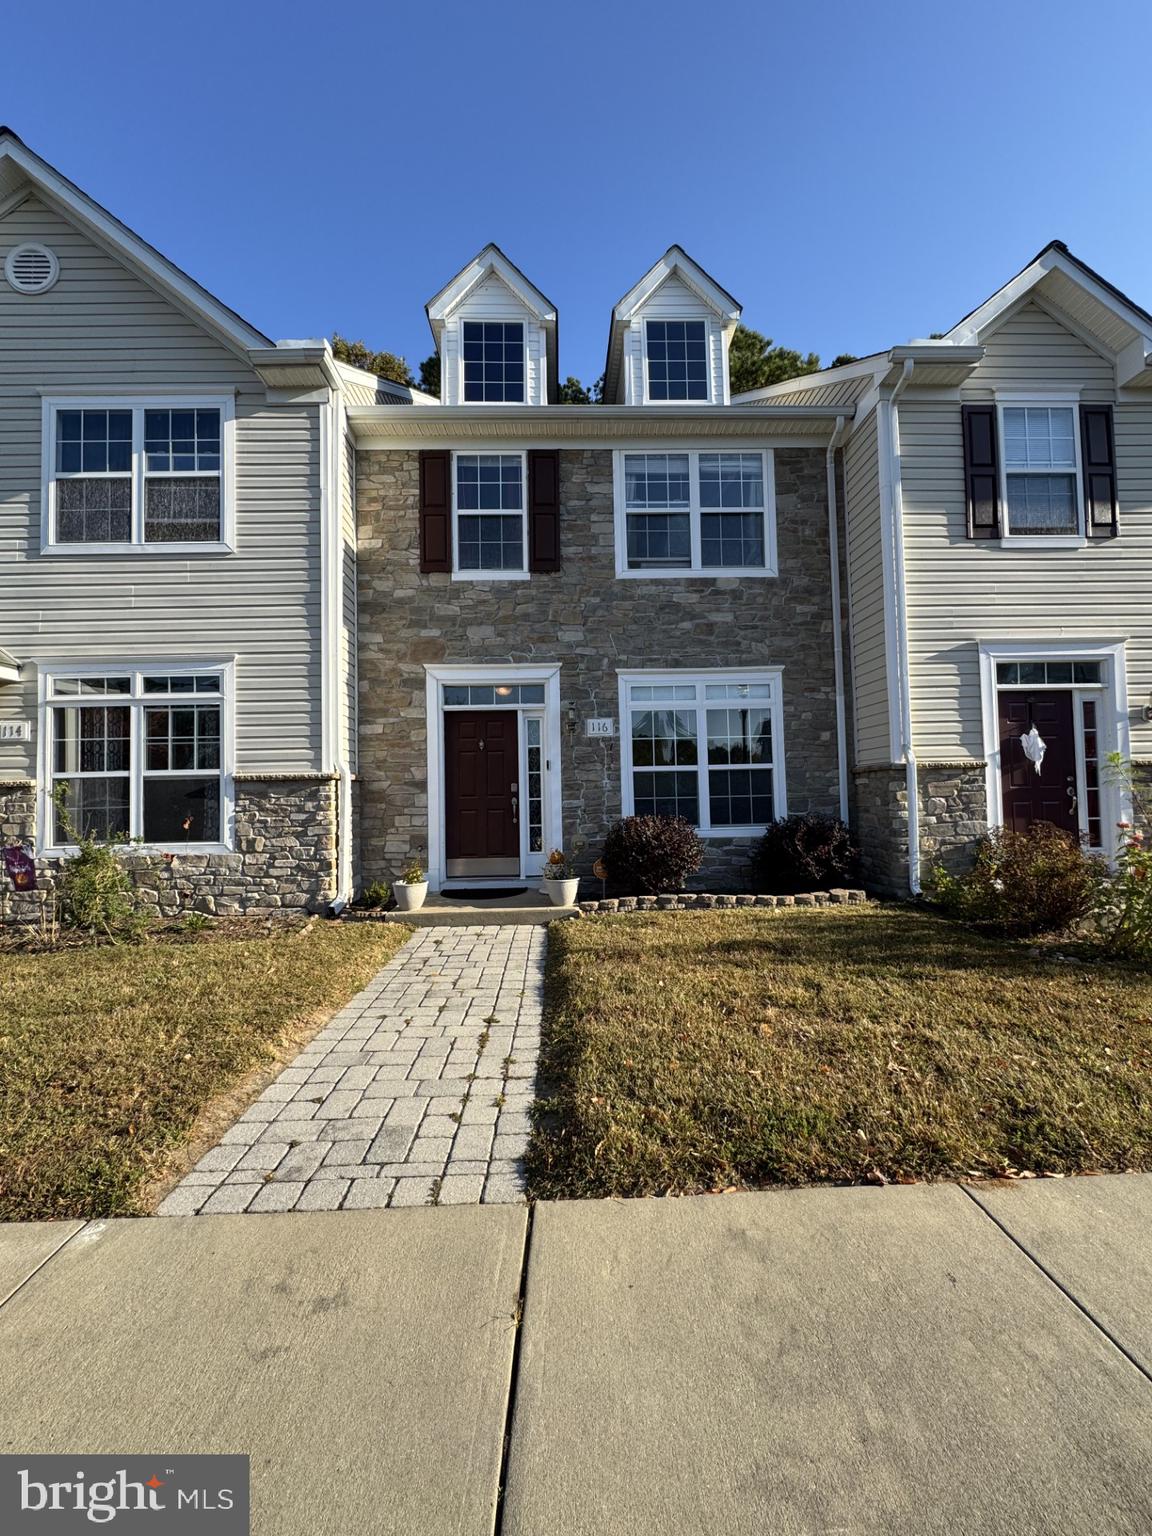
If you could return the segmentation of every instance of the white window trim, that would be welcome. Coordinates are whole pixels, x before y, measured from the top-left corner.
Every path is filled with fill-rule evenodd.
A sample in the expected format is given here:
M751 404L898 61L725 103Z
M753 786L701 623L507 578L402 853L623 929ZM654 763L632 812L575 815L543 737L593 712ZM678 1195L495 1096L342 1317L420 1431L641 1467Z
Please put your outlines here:
M698 323L704 325L708 385L706 397L699 399L684 397L673 399L653 399L650 392L648 346L647 330L650 320L646 317L641 319L639 329L643 386L643 403L654 407L677 406L682 407L705 406L717 403L717 395L713 356L713 323L708 318L696 315L668 315L657 318L655 323Z
M504 317L496 314L475 315L461 314L458 323L458 391L457 398L462 405L475 406L513 406L530 404L529 369L530 345L529 335L530 323L523 315L510 314ZM521 401L508 401L468 400L465 391L464 328L465 323L478 324L499 324L504 325L517 324L521 326L523 339L524 391Z
M631 685L677 685L728 682L767 683L771 686L770 708L772 728L773 756L772 768L773 820L788 816L787 802L783 716L783 667L774 667L679 670L618 669L622 813L625 818L635 814L629 689ZM701 819L696 831L702 839L756 838L765 832L766 824L732 827L711 827L709 820L708 773L706 737L698 732L698 800ZM708 701L701 696L692 707L699 714L710 708L725 708L723 701ZM683 704L676 702L652 707L683 708Z
M528 580L531 574L528 567L529 555L529 535L528 512L529 492L527 450L500 444L486 446L482 444L474 448L454 449L451 458L452 534L452 580L492 582ZM459 549L458 530L460 514L457 503L457 462L460 457L481 457L490 455L520 458L522 479L522 568L503 570L461 570L459 564ZM478 512L473 509L465 509L463 515L498 516L512 513Z
M222 394L206 396L172 395L81 395L44 397L42 401L41 494L41 554L66 556L112 554L163 556L193 554L231 554L236 552L235 521L235 397ZM217 541L145 542L143 536L144 508L144 480L143 412L150 409L196 409L218 409L221 414L221 538ZM55 538L56 489L57 482L55 426L57 413L63 410L107 410L112 409L133 411L132 496L133 540L126 542L58 542Z
M37 815L37 843L40 858L60 858L75 852L75 846L51 842L54 733L51 728L52 709L80 704L125 703L131 706L130 837L141 840L126 846L124 851L198 855L232 852L235 846L235 657L217 657L194 661L165 659L129 660L116 659L78 662L55 661L38 667L38 713L39 729ZM142 841L143 795L143 705L146 700L156 705L182 700L196 701L197 695L143 695L141 679L146 673L173 676L216 674L221 678L221 821L224 839L211 843L159 843ZM49 684L57 677L100 677L125 673L132 678L132 693L125 695L81 697L52 700ZM212 696L200 696L200 702L212 703Z
M1131 751L1127 695L1125 642L1112 640L1063 640L978 641L981 690L982 730L986 780L987 822L994 831L1004 826L999 731L998 692L1033 691L1030 685L998 685L996 669L999 662L1056 661L1102 661L1102 682L1098 684L1042 685L1046 691L1066 691L1093 696L1099 700L1098 737L1101 769L1100 806L1102 849L1110 859L1116 854L1116 822L1132 819L1131 797L1117 785L1109 783L1103 771L1108 753L1119 752L1127 762ZM1079 718L1075 722L1078 806L1083 823L1086 803Z
M428 803L428 874L430 890L438 892L447 884L479 887L488 884L505 887L519 880L527 885L534 877L524 873L523 851L520 877L503 877L493 882L476 879L446 882L446 806L443 685L452 685L542 682L545 686L545 704L491 706L517 710L522 714L543 714L544 782L544 843L547 850L563 847L561 759L562 747L560 708L560 663L552 664L464 665L425 665L426 686L425 690ZM521 817L522 830L527 818Z
M1088 541L1085 534L1085 518L1079 395L1034 393L1025 395L998 393L996 397L1000 502L1003 510L1001 535L997 543L1000 548L1086 548ZM1030 407L1071 409L1073 414L1073 438L1075 454L1074 478L1077 513L1077 529L1076 533L1048 534L1011 533L1007 488L1008 472L1005 449L1004 408L1026 408ZM1068 471L1036 471L1030 472L1060 474ZM1013 473L1027 473L1031 471L1012 470Z
M633 444L613 452L613 480L616 575L618 579L653 580L711 578L774 578L778 576L774 450L769 446L755 443L728 445L712 442L701 446L665 441ZM726 509L701 508L699 498L699 457L701 453L721 453L726 452L759 453L764 463L765 505L764 509L765 565L755 567L703 567L700 562L702 512L722 511ZM660 568L631 568L627 562L627 515L624 462L626 456L645 454L689 454L690 504L688 510L693 565L686 567Z

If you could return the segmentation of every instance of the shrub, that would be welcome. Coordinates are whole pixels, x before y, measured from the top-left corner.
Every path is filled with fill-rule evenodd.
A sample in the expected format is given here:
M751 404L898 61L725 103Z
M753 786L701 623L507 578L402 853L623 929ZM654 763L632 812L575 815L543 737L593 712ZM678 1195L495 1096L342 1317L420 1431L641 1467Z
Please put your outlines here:
M105 842L77 828L68 813L66 787L61 785L54 795L58 822L69 842L75 845L77 851L63 859L57 880L57 889L64 925L116 938L137 936L148 920L138 911L132 879L116 855L115 849L130 846L127 837Z
M1115 869L1098 893L1096 916L1105 949L1113 954L1134 959L1152 959L1152 846L1144 832L1127 822L1118 823L1119 836ZM1130 765L1119 752L1109 755L1106 779L1125 793L1137 816L1146 823L1150 821L1149 809L1137 791Z
M856 875L858 854L847 825L835 818L816 814L794 815L772 823L754 850L751 861L754 889L761 893L786 894L831 888L851 883Z
M1012 937L1061 931L1088 915L1105 874L1100 862L1084 850L1072 835L1048 823L1035 823L1024 832L1004 829L993 832L979 841L974 867L957 877L939 868L932 872L930 887L931 896L948 915L994 933Z
M682 889L686 880L700 868L705 848L690 822L681 817L635 816L618 821L609 831L603 848L603 861L613 882L632 894L659 894Z
M1102 885L1098 897L1096 914L1106 950L1113 954L1134 959L1152 959L1152 846L1142 832L1125 823L1120 823L1120 838L1115 871Z
M361 908L374 909L387 905L392 895L391 888L386 882L376 881L367 885L361 892L358 904Z

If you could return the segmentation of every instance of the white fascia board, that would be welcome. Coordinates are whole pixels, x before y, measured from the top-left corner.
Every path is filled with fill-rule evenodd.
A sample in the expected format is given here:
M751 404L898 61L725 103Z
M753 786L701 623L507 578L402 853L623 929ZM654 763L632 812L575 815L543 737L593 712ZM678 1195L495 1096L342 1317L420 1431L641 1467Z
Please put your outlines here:
M426 304L426 312L434 327L450 315L487 276L494 273L530 311L540 324L554 324L557 317L555 308L542 292L529 282L495 246L489 245Z
M1028 295L1050 271L1058 271L1075 283L1098 302L1140 334L1148 350L1152 350L1152 331L1146 319L1095 280L1058 250L1048 250L945 335L945 340L964 343L975 341L1009 308Z
M14 655L0 646L0 682L19 682L20 670L20 663Z
M890 354L885 352L871 355L856 362L797 376L759 389L733 394L731 403L735 405L762 400L769 401L776 396L866 375L881 377L886 370Z
M103 247L109 248L185 311L189 312L234 350L244 354L251 348L272 346L270 339L248 324L68 180L23 145L8 141L0 143L0 161L9 158L48 199Z
M616 322L626 324L635 312L672 276L677 276L710 308L724 321L734 327L739 321L743 308L714 283L708 276L680 247L672 246L660 259L618 303L614 308L613 317Z

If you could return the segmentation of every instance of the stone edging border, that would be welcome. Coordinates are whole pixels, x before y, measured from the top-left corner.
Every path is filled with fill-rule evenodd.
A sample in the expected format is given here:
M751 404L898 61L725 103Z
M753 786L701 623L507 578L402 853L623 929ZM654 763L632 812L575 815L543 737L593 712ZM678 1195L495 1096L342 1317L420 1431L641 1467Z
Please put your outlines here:
M839 889L784 895L771 895L687 893L675 895L624 897L578 902L578 910L585 915L604 915L641 911L682 911L745 908L769 909L782 908L807 908L863 904L869 899L862 889Z

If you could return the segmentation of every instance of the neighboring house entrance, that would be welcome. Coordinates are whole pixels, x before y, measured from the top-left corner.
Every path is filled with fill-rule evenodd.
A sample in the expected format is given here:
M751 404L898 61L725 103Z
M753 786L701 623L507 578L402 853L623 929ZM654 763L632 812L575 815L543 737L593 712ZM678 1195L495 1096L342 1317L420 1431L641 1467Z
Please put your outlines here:
M431 889L537 882L549 851L562 843L560 664L427 665L428 779L428 866Z
M445 717L445 822L447 873L449 878L517 876L521 875L519 818L521 793L517 711L446 712Z
M1073 696L1072 691L1011 692L999 691L999 705L1003 822L1005 827L1022 832L1038 821L1048 822L1078 836L1079 832L1076 753ZM1023 741L1034 726L1045 746L1039 765L1027 757Z
M1109 769L1109 754L1130 755L1124 642L998 641L979 643L983 726L989 825L1024 830L1038 822L1049 822L1079 837L1085 846L1112 855L1116 847L1116 823L1132 812L1126 794ZM1034 726L1039 740L1024 741Z

